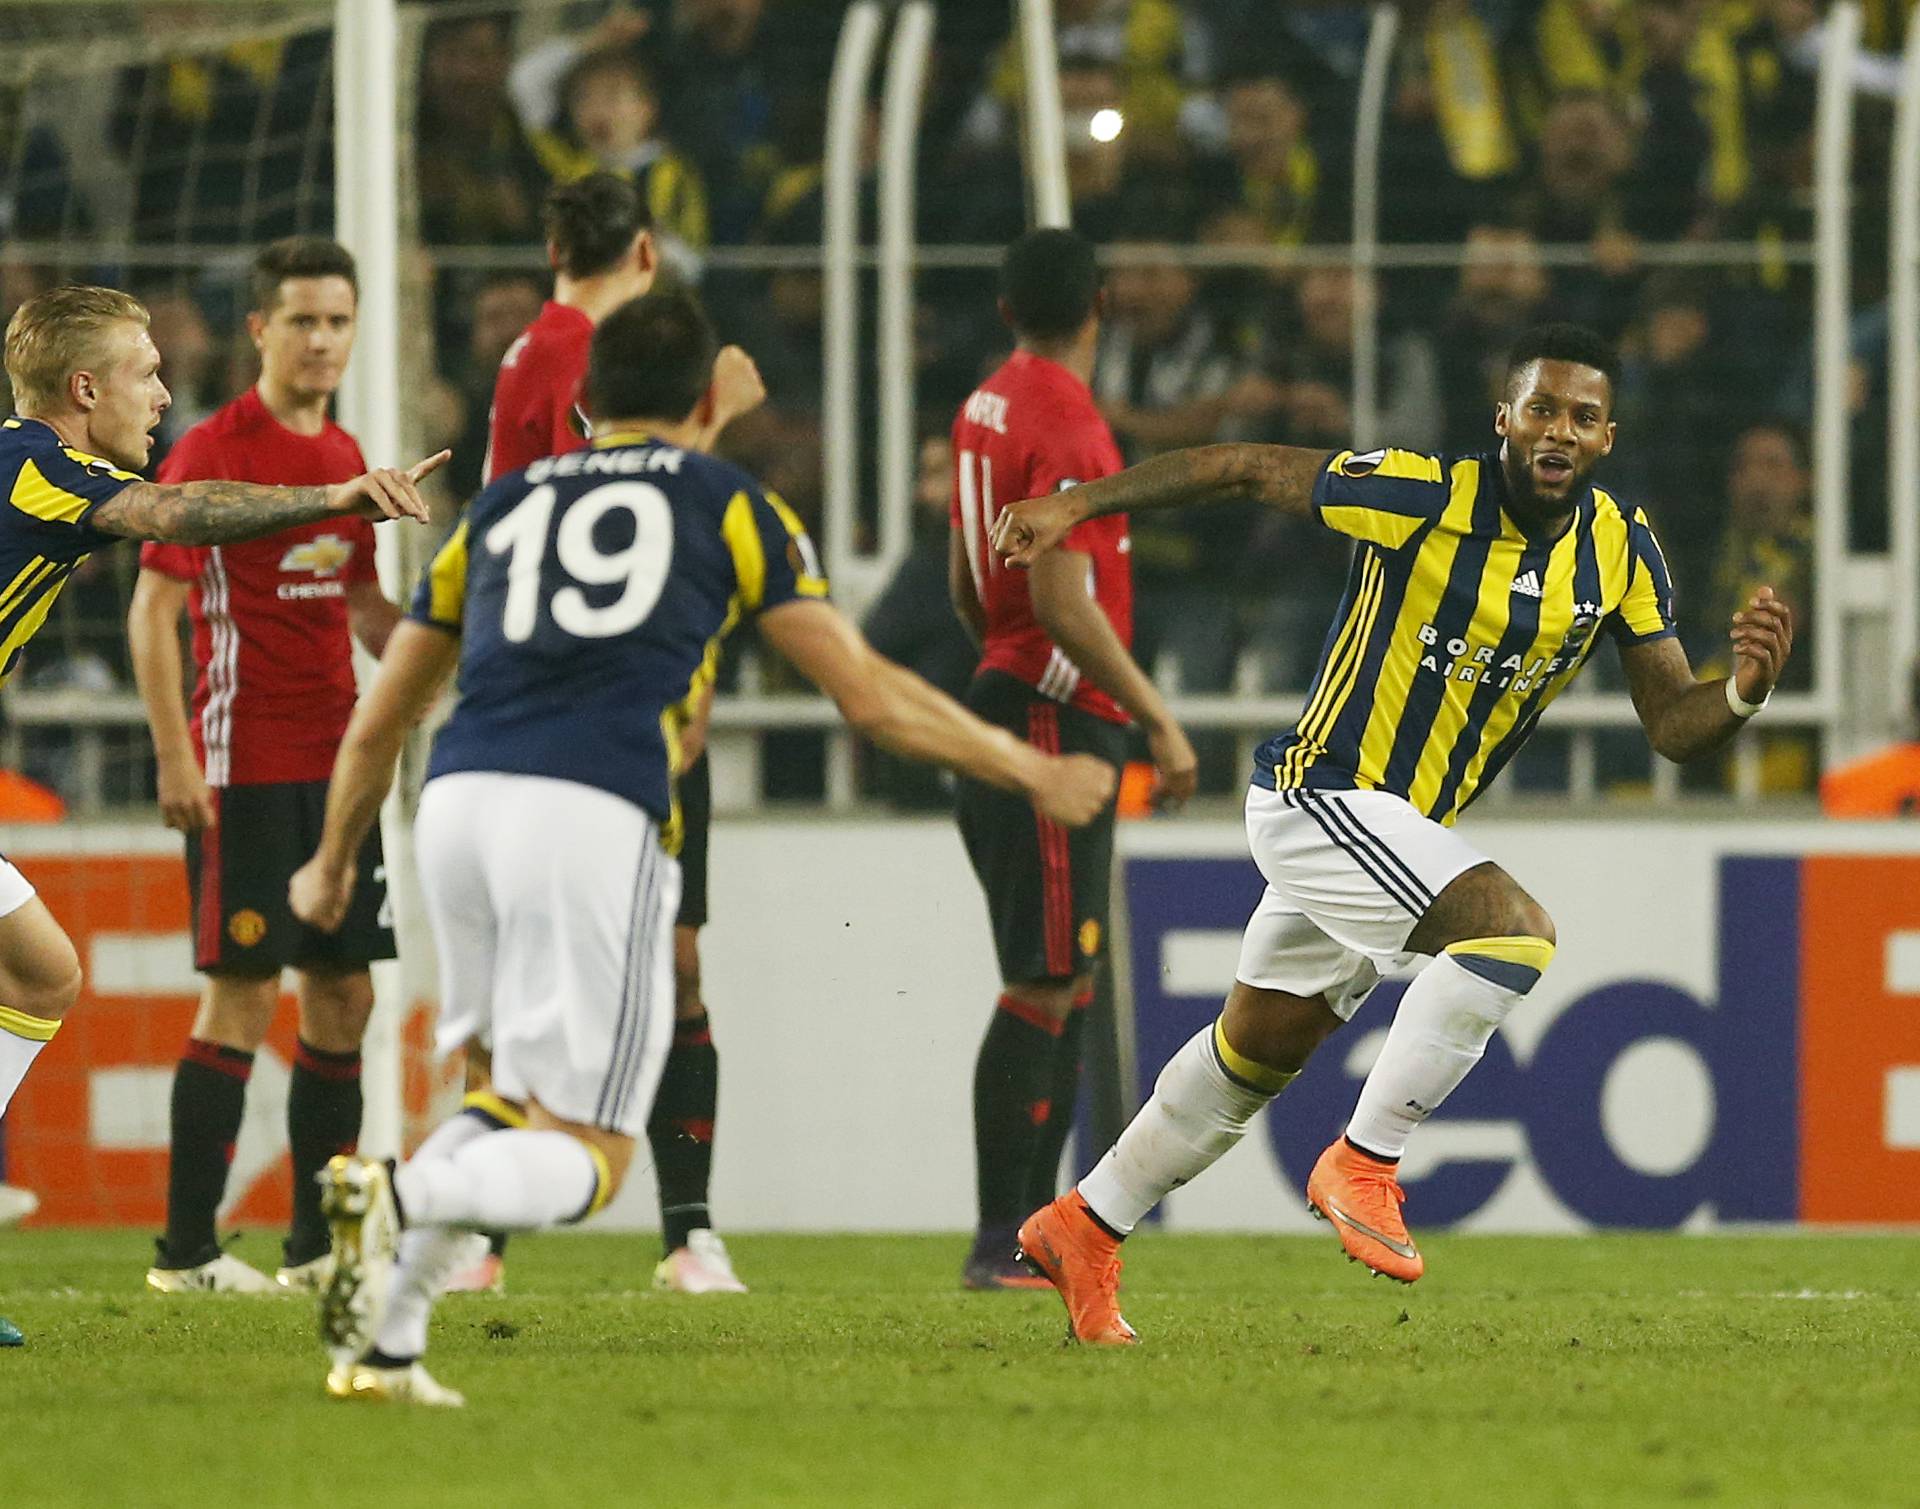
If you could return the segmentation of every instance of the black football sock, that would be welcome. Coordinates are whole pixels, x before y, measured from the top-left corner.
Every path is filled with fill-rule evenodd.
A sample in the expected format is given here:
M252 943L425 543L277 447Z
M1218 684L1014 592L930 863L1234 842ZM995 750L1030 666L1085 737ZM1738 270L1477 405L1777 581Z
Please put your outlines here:
M191 1038L177 1066L171 1094L167 1224L162 1263L169 1267L193 1266L219 1255L214 1218L224 1190L243 1114L246 1086L253 1062L252 1053Z
M360 1131L363 1105L360 1053L323 1051L302 1040L298 1043L290 1081L287 1120L293 1179L293 1219L284 1255L288 1265L301 1264L328 1252L330 1244L329 1233L320 1211L321 1192L317 1177L332 1156L355 1150Z
M1047 1118L1038 1130L1031 1167L1032 1174L1025 1203L1030 1213L1049 1203L1058 1195L1057 1178L1062 1156L1073 1127L1081 1077L1082 1044L1092 995L1091 989L1075 999L1055 1047Z
M659 1185L664 1248L668 1254L685 1245L691 1230L711 1226L709 1194L717 1100L718 1063L707 1014L675 1022L675 1033L647 1129Z
M995 1235L1019 1223L1030 1211L1028 1196L1039 1130L1049 1117L1055 1050L1065 1025L1036 1008L1003 993L999 1000L981 1046L973 1084L979 1231Z

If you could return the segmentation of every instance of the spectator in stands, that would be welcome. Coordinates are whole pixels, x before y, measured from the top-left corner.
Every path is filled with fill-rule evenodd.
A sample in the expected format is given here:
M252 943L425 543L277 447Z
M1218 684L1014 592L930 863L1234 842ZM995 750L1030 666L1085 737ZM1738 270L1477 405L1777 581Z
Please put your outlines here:
M1745 428L1733 445L1726 473L1726 525L1708 596L1698 614L1687 616L1697 625L1721 625L1745 607L1758 586L1769 583L1795 614L1797 654L1790 659L1776 690L1807 691L1817 657L1811 473L1806 439L1791 422L1772 418ZM1762 790L1771 793L1812 790L1817 770L1817 740L1802 730L1761 731ZM1725 643L1701 643L1697 658L1705 675L1723 673L1731 666Z
M1630 316L1637 277L1637 248L1630 218L1629 177L1633 162L1633 142L1621 109L1605 94L1592 90L1562 94L1549 106L1539 140L1534 168L1520 198L1521 221L1540 244L1585 244L1591 251L1590 265L1556 268L1551 277L1551 306L1558 317L1598 329L1610 338L1618 338Z
M1283 75L1256 69L1229 78L1222 91L1227 151L1202 160L1196 171L1212 225L1211 240L1229 240L1251 245L1292 246L1320 238L1328 226L1320 162L1307 136L1308 111Z
M66 151L57 135L45 125L28 124L26 90L18 86L0 90L0 162L7 163L5 187L0 188L0 241L17 238L52 239L89 230L93 220L74 181Z
M199 304L181 287L156 289L141 295L151 317L149 332L162 354L160 375L174 399L157 432L152 465L158 466L174 442L188 429L212 412L221 401L218 385L222 375L220 346Z
M1521 227L1484 222L1471 227L1465 238L1465 258L1459 270L1457 289L1438 327L1436 342L1439 386L1444 409L1443 445L1450 453L1470 453L1482 447L1489 419L1503 395L1507 354L1520 334L1543 320L1549 282L1532 235Z
M712 240L725 245L748 241L781 158L776 129L776 100L781 80L811 81L826 77L808 46L798 58L769 35L764 0L679 0L659 73L668 86L666 115L669 134L688 150L709 194ZM809 81L791 87L818 88Z
M1163 160L1177 155L1180 122L1213 68L1211 39L1199 11L1164 0L1055 0L1056 44L1059 55L1097 62L1114 72L1121 93L1114 103L1137 142L1138 157ZM985 86L969 112L963 130L970 143L979 149L1012 143L1025 89L1018 37L1010 37L994 58Z
M690 160L671 146L662 134L662 98L656 74L637 43L651 27L642 15L618 10L592 34L598 45L583 48L566 39L557 40L516 63L510 80L514 99L543 167L555 182L569 182L599 168L634 178L647 205L664 254L688 276L697 271L697 253L709 243L709 213L704 185Z
M417 155L423 233L429 244L458 245L539 244L539 209L547 178L516 116L506 88L512 38L512 18L505 13L445 17L429 25L424 42L417 133Z
M251 243L290 234L331 230L333 195L331 133L331 34L325 30L237 41L218 54L174 57L126 68L119 77L110 123L112 145L134 174L133 231L140 242ZM164 6L142 7L142 23L162 43L172 20Z

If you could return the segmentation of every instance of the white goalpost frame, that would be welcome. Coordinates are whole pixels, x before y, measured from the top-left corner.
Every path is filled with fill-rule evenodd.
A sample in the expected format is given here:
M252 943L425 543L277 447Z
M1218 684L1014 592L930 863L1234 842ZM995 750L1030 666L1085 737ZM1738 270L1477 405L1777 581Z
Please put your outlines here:
M339 400L340 421L357 438L372 465L395 465L414 459L400 455L399 198L396 60L399 38L396 0L336 0L333 69L337 238L354 254L359 272L358 334ZM376 1157L401 1152L403 1076L402 1025L407 1005L397 962L374 966L376 1004L363 1046L363 1120L360 1147ZM411 871L411 834L400 819L398 795L390 794L381 818L390 905L406 889L395 882ZM404 585L399 529L419 526L400 524L377 530L377 562L384 591L397 599Z

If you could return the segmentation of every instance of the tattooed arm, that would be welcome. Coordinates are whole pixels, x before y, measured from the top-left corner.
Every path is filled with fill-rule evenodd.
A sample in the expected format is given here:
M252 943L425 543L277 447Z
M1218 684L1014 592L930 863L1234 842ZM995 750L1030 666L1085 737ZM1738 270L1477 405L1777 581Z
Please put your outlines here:
M134 482L93 509L86 522L103 532L134 538L192 544L217 544L260 537L297 525L339 515L426 520L429 513L416 484L450 458L450 452L443 451L405 470L378 468L348 482L326 487L279 487L225 480L208 480L169 485Z
M1169 452L1118 473L1047 497L1010 504L997 519L991 542L1014 565L1029 565L1084 519L1119 512L1134 513L1246 496L1286 513L1306 515L1315 481L1332 453L1323 450L1277 445L1232 442Z

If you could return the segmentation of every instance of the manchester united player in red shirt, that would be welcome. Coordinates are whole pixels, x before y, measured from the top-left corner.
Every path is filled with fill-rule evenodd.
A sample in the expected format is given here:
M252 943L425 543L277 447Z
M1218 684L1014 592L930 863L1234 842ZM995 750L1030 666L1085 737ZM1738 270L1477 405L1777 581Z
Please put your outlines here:
M196 960L208 983L173 1085L167 1232L147 1282L161 1292L274 1290L275 1281L220 1249L214 1229L254 1057L278 1006L282 968L296 969L300 1038L287 1101L295 1213L276 1283L295 1290L315 1285L330 1245L314 1177L332 1154L353 1148L361 1125L360 1046L373 1001L368 962L394 956L377 830L360 856L365 896L338 935L307 929L287 909L287 884L317 832L335 752L355 702L352 638L378 656L399 616L375 578L373 528L363 519L303 525L253 542L215 546L146 544L128 623L134 667L154 738L163 819L186 834ZM292 238L268 245L255 261L248 329L262 361L259 383L184 434L161 466L161 481L223 479L293 484L336 483L366 470L357 442L326 415L354 342L357 290L353 258L342 246L321 238ZM190 721L183 700L177 623L190 611L197 678Z
M1051 752L1082 751L1124 764L1129 717L1144 730L1162 803L1178 804L1194 792L1197 765L1190 743L1129 651L1132 594L1127 523L1122 515L1089 521L1029 571L1010 569L988 543L1001 506L1119 471L1124 462L1088 388L1098 336L1101 284L1092 244L1069 230L1039 230L1016 240L1002 260L1000 314L1016 335L1016 352L965 401L951 429L956 470L948 573L954 607L983 652L966 702L976 714ZM1003 987L976 1063L974 1109L979 1210L976 1240L962 1272L965 1286L976 1289L1046 1287L1014 1258L1018 1222L1051 1198L1077 1095L1085 1008L1106 942L1114 809L1072 833L989 787L962 780L957 803L962 836L987 901Z
M594 331L606 314L650 290L657 264L646 203L628 177L600 171L550 191L542 209L548 257L555 274L554 295L505 355L496 382L483 480L487 483L545 457L584 447L588 436L577 404ZM660 1190L664 1253L655 1275L655 1286L687 1292L745 1292L710 1221L709 1188L717 1099L717 1061L700 984L697 932L706 920L706 854L711 802L703 710L682 741L683 756L692 762L676 776L682 814L682 899L675 932L676 1031L648 1130ZM737 346L722 349L715 363L716 416L699 447L706 450L729 421L757 405L764 394L756 368ZM454 1277L450 1288L473 1289L498 1286L505 1240L496 1234L487 1257ZM469 1064L469 1125L486 1126L498 1104L486 1095L487 1070L474 1054ZM441 1130L454 1137L469 1130L458 1122Z

